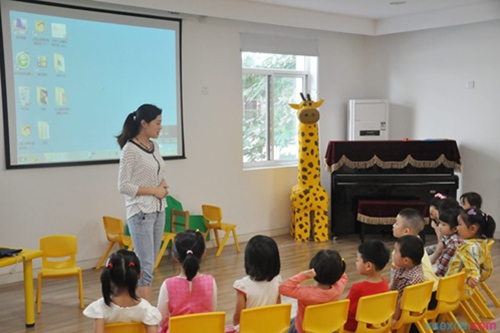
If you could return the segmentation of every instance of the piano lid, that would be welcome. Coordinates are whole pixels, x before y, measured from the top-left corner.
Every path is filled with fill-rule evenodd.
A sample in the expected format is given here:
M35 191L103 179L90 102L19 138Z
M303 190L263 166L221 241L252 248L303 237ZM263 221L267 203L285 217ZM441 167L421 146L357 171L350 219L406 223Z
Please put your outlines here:
M457 171L461 171L460 154L455 140L432 140L418 141L414 141L330 141L328 145L325 160L327 166L327 170L332 173L336 172L344 166L351 169L369 169L373 167L377 167L383 169L402 169L408 167L427 169L442 167Z

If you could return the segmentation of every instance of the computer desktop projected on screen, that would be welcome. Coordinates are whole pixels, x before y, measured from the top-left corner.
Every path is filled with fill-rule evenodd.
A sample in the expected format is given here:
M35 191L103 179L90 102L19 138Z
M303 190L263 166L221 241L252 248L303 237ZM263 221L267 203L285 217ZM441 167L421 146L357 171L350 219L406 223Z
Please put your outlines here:
M144 103L153 104L162 109L163 129L157 141L163 156L167 158L184 157L182 118L180 56L181 21L107 10L103 11L70 6L1 0L1 29L3 42L1 52L2 95L6 161L7 168L21 168L117 162L121 153L115 137L120 133L126 116Z

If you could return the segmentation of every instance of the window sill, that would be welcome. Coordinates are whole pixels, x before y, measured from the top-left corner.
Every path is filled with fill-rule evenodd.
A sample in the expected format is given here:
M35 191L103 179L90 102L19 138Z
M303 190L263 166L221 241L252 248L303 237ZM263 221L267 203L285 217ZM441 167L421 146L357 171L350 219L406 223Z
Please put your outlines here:
M254 162L244 163L243 166L243 170L246 171L260 170L267 169L285 168L289 168L292 167L297 168L298 164L298 160L295 160L291 161L272 161L258 162Z

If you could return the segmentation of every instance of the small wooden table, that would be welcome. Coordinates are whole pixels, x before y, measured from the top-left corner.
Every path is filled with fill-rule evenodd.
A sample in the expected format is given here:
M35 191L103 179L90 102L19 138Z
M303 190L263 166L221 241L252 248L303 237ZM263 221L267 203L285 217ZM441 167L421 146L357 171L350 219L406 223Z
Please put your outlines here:
M0 258L0 267L4 267L17 264L22 261L23 265L24 286L25 304L26 327L33 327L35 324L34 294L34 286L33 277L32 260L41 257L43 253L41 250L33 249L25 249L23 248L21 252L16 255L18 256ZM5 246L8 247L15 248L17 247Z

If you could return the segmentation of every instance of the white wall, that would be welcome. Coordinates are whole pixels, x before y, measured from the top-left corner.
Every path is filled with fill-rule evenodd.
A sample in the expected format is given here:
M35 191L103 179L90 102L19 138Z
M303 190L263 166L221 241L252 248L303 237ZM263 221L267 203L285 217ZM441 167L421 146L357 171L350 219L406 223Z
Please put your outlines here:
M368 97L386 96L391 103L391 135L395 140L407 137L415 139L436 138L454 138L458 143L462 159L463 170L459 192L476 191L483 196L484 203L483 208L500 222L500 138L499 134L500 114L500 19L495 21L369 38L367 52L371 58L366 72ZM475 89L466 88L467 81L475 81Z
M322 72L319 76L319 93L326 101L321 110L321 156L325 152L328 139L345 139L345 106L348 99L362 90L365 38L361 36L301 29L279 27L219 19L204 18L200 20L186 20L183 24L183 89L186 159L167 161L169 190L193 214L200 214L202 202L222 206L226 221L238 224L238 234L243 242L255 233L282 234L287 232L290 221L289 191L296 182L297 172L295 167L245 171L242 167L242 118L240 32L266 33L293 37L318 39ZM3 135L0 144L0 198L0 244L37 249L39 238L47 234L66 233L77 235L79 240L78 261L82 267L93 267L107 246L101 219L102 214L125 218L124 200L117 190L118 164L21 170L5 170ZM0 284L22 279L20 267L15 275L9 275L7 269L0 270ZM325 171L322 178L326 186L330 180ZM202 94L202 86L208 89L208 95ZM122 124L116 124L116 132L121 129ZM39 260L35 260L34 267L39 267Z

